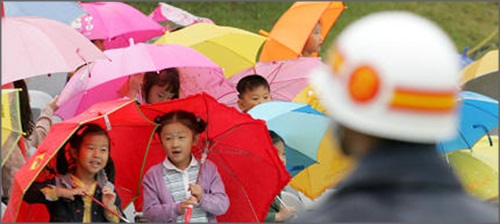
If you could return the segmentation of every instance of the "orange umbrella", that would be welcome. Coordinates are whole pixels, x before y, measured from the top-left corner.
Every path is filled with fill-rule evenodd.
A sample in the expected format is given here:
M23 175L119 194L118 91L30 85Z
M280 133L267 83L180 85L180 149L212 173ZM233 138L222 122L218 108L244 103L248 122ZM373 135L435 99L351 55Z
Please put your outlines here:
M259 32L268 38L263 46L259 61L265 61L284 60L296 58L300 56L305 44L317 23L320 22L321 26L321 34L322 40L324 40L337 19L345 8L343 2L295 2L277 21L269 34L262 30Z

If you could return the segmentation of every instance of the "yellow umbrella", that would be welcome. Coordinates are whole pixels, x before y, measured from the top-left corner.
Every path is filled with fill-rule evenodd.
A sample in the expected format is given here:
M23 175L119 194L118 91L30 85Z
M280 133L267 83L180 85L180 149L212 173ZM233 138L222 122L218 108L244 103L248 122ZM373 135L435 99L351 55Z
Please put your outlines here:
M1 89L2 101L2 134L2 167L4 165L23 133L22 130L20 113L19 96L18 94L21 89Z
M320 196L326 190L334 186L346 177L354 167L354 161L346 156L342 155L335 142L332 136L332 131L330 128L326 133L319 147L317 158L318 163L314 164L303 170L291 179L290 186L302 192L306 196L312 200Z
M462 85L473 79L492 72L500 70L499 69L499 61L498 63L499 58L498 56L499 52L497 48L496 50L492 50L487 53L482 57L476 61L471 63L462 70L461 77L461 85Z
M326 109L320 103L315 94L313 89L308 85L307 87L303 89L300 93L296 95L294 99L291 101L298 103L302 103L310 105L313 108L323 113L326 113Z
M490 136L493 143L491 147L489 143L488 136L485 136L472 147L472 149L465 149L451 152L446 154L447 160L461 180L467 192L476 197L482 200L490 200L498 197L498 136Z
M265 37L240 29L232 27L222 26L206 23L199 23L189 26L177 31L171 32L167 32L154 43L157 44L177 44L190 47L200 52L209 58L221 67L226 78L228 78L245 69L255 65L258 52L265 39Z
M499 90L498 83L499 81L498 50L490 51L478 60L470 64L462 70L461 83L462 90L466 90L476 92L493 98L499 100Z

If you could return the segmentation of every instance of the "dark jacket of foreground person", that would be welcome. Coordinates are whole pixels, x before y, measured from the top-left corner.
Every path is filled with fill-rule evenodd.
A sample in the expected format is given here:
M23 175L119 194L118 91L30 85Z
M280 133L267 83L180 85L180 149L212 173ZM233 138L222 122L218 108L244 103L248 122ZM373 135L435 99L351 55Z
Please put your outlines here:
M466 193L451 168L447 165L445 160L438 155L434 145L417 144L400 142L389 142L376 149L360 160L357 167L353 172L318 210L300 214L294 222L391 222L492 222L498 223L498 208L488 205L473 198Z

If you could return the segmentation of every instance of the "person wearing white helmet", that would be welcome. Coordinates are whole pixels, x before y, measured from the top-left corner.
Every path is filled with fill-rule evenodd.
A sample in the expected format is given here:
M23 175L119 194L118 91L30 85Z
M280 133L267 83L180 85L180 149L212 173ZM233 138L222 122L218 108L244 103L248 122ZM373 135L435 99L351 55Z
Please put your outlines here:
M318 98L334 121L335 135L343 153L353 157L358 161L355 170L341 183L327 201L318 210L301 214L294 222L344 222L348 221L363 222L439 222L444 221L477 222L498 222L498 210L466 194L462 186L452 170L438 154L434 146L436 142L452 138L456 133L458 120L456 100L460 68L454 45L447 35L436 25L428 20L409 12L390 11L371 14L353 23L341 33L330 49L327 66L315 70L309 78Z

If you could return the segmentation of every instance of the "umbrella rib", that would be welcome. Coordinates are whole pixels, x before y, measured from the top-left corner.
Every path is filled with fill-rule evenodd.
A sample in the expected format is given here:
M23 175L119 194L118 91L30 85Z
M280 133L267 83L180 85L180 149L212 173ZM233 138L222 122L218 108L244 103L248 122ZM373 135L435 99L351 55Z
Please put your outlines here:
M222 143L218 141L213 141L213 143L209 148L210 151L219 152L224 152L230 154L236 154L245 155L243 154L249 155L253 155L253 153L243 150L237 147L232 146L228 144ZM232 151L228 150L214 149L215 146L219 146L226 147L229 149L233 149ZM223 135L222 137L224 137Z
M213 161L220 165L220 167L227 171L230 175L231 176L240 184L240 188L241 188L248 203L249 204L252 211L252 213L257 221L259 221L255 210L254 207L253 207L245 188L243 188L241 182L239 178L237 178L236 174L224 164L218 156L217 156L213 154L212 155L210 159L215 160Z
M276 78L277 78L278 72L281 68L282 66L283 68L283 63L280 63L278 66L271 71L271 74L275 74L274 75L269 82L269 83L273 83Z

